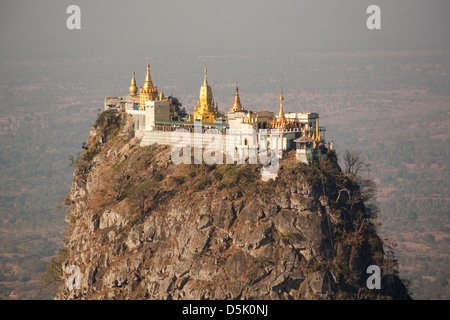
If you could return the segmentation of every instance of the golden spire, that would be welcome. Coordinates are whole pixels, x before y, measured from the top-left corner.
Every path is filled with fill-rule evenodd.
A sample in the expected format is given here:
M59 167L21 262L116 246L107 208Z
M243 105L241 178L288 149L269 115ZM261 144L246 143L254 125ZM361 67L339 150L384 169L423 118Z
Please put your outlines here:
M161 88L160 97L159 95L159 100L161 100L161 101L166 99L163 93L163 91Z
M273 120L272 128L284 129L285 128L289 126L289 124L285 116L283 108L283 102L284 98L283 96L283 92L281 89L280 100L280 110L276 119Z
M279 119L285 118L285 116L283 108L283 102L284 98L283 96L283 92L281 89L280 100L280 110L278 116Z
M321 140L320 137L319 125L318 116L316 119L316 135L315 135L317 140L319 141Z
M129 88L130 94L133 96L135 96L137 92L137 88L136 84L135 75L134 69L133 68L132 75L131 86Z
M158 98L158 92L157 88L153 85L150 75L150 72L149 57L147 57L147 65L146 78L143 87L141 87L139 91L140 99L140 105L139 110L144 110L145 108L145 102L150 100L150 101L159 99Z
M200 118L202 122L206 122L213 123L215 120L215 105L213 97L212 90L208 83L207 78L207 70L205 67L204 72L205 70L204 78L204 82L200 89L199 99L197 107L194 111L194 119Z
M150 74L149 57L147 57L147 63L146 78L144 84L144 89L148 90L152 88L153 88L153 84L151 80Z
M236 86L236 91L234 103L232 107L230 108L230 112L241 111L243 111L244 110L240 102L240 98L238 92L238 86Z
M203 86L208 86L207 77L207 69L205 66L204 73L204 81Z

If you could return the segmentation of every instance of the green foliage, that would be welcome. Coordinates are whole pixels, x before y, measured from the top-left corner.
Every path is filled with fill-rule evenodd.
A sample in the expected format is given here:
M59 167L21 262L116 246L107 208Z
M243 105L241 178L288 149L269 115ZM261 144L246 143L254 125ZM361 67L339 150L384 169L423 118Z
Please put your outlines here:
M257 261L257 267L260 269L264 269L264 268L273 264L273 260L272 262L269 258L258 258Z
M142 214L146 214L150 206L150 201L154 200L160 187L159 181L153 180L148 180L130 188L127 192L128 195L127 200L132 207L138 210Z
M75 168L79 162L80 162L82 157L82 153L80 152L79 151L76 155L77 156L72 155L69 155L68 157L69 163L70 161L69 166L71 168Z
M87 162L91 161L99 152L101 149L99 142L96 139L91 145L83 147L84 151L84 152L81 159L82 161Z
M132 184L130 177L131 169L126 166L127 165L122 163L112 167L110 171L109 176L106 180L108 182L106 187L100 190L103 193L112 201L121 201L128 195L129 189Z
M230 165L228 164L218 165L213 169L212 175L215 181L218 181L219 185L218 186L219 190L226 188L231 189L237 187L239 190L244 191L249 195L254 194L256 191L261 181L261 177L260 170L259 166L246 163L247 164L241 165Z
M330 180L336 180L337 177L341 175L341 171L340 171L336 161L333 159L325 158L327 159L322 159L318 164L318 169L319 169L321 174L322 174Z
M172 176L170 177L173 182L177 185L181 185L185 183L186 181L186 177L182 176Z
M103 136L106 137L112 136L118 133L118 129L120 128L121 122L121 114L116 111L110 110L109 110L101 112L94 124L95 129L103 131Z
M203 177L198 181L194 187L194 188L195 191L199 191L204 190L207 186L211 185L211 179L208 177Z
M164 178L163 174L159 173L161 172L155 171L154 170L153 175L154 179L157 181L162 181Z
M383 243L379 237L375 236L374 236L368 239L370 240L368 240L370 247L370 251L373 255L379 253L383 252Z
M332 162L335 163L337 163L338 159L337 155L335 150L334 149L332 150L328 150L327 155L327 159Z
M63 281L63 272L62 265L68 257L68 252L65 248L58 251L56 256L52 257L50 261L47 265L43 280L41 282L41 289L44 290L50 288L57 288Z
M214 170L212 174L215 180L219 181L222 180L223 176L223 174L217 170Z
M322 260L311 260L309 266L308 266L310 271L313 272L320 271L324 271L328 268L329 262L330 261Z
M337 265L338 272L343 276L345 280L347 280L351 278L351 268L347 265Z
M81 158L81 161L88 162L92 160L102 149L102 145L116 137L120 131L121 126L122 122L122 115L115 111L109 110L103 112L99 114L97 119L95 122L94 127L97 131L97 135L94 137L90 143L83 142L82 147L84 151Z
M315 162L309 167L305 168L304 173L305 180L311 185L316 185L320 183L321 182L321 178L322 176L320 171L318 167L316 162Z
M280 240L285 244L289 244L295 237L295 233L291 230L283 232L278 232L276 235L276 239L279 240Z

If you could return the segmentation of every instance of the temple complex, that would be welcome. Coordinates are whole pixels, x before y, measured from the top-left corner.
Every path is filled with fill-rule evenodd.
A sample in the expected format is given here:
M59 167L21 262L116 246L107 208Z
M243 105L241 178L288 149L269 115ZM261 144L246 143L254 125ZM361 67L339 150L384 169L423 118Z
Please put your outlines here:
M200 139L201 145L205 145L204 139L193 134L201 129L201 134L207 133L210 128L222 136L225 143L225 134L233 134L239 147L245 149L267 147L276 147L278 151L278 156L283 157L283 152L295 148L298 160L309 165L314 160L326 156L328 149L332 148L332 144L327 145L324 136L325 128L319 126L319 114L312 112L285 112L283 89L280 94L278 113L265 110L248 110L241 103L238 86L236 86L234 101L226 113L219 112L218 104L214 100L212 89L207 78L207 68L204 69L204 78L200 90L198 101L193 108L193 112L186 113L180 101L172 95L166 97L162 91L158 94L158 90L153 84L150 73L150 64L147 60L146 76L142 87L138 89L133 69L129 94L119 97L106 97L104 106L105 110L115 110L131 114L133 118L136 136L142 137L141 145L147 145L155 143L170 145L176 144L171 137L170 132L182 129L186 132L186 138L192 145Z

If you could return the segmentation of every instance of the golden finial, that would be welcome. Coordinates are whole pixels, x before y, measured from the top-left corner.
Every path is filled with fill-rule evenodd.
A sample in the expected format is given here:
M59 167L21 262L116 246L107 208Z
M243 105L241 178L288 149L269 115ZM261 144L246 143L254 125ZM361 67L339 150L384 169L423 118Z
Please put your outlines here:
M137 91L137 89L135 77L135 72L133 67L132 76L132 78L130 88L129 86L129 91L132 96L135 96Z
M208 86L207 77L207 69L205 66L204 71L204 81L203 85L206 86Z
M278 115L278 116L275 120L274 118L274 123L272 126L272 127L282 129L286 128L289 124L285 116L283 108L283 102L284 98L283 94L283 90L281 87L280 102L280 109Z
M283 118L284 118L283 101L284 99L283 93L283 90L281 88L280 101L280 110L278 116L280 119Z
M208 85L207 74L207 69L205 66L204 71L204 80L203 84L200 89L198 104L198 108L194 112L193 118L196 119L200 117L203 121L213 123L216 115L215 112L215 104L211 87Z
M144 89L148 89L153 88L153 84L151 80L150 73L149 57L147 55L147 65L146 76L144 84Z
M317 116L316 121L316 133L315 135L317 140L319 141L321 140L320 137L319 124L319 120Z
M250 110L249 110L246 116L247 123L251 123L251 117Z
M236 91L234 103L232 107L230 109L231 112L237 111L241 111L244 110L240 102L240 98L238 92L239 90L237 84L236 86Z

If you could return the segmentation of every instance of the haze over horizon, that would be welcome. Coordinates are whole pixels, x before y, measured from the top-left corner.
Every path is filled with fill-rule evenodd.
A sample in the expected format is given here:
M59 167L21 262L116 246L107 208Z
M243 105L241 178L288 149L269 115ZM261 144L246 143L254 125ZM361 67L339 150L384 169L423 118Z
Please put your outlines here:
M313 1L258 1L254 0L208 1L203 0L181 1L172 0L159 2L135 0L117 2L97 1L7 1L0 3L0 36L3 44L0 49L0 58L18 53L22 56L38 58L48 57L148 55L156 56L175 55L227 55L276 54L330 52L432 50L450 50L449 24L450 2L442 0L423 1L347 0L338 2L329 0ZM71 4L77 4L81 10L81 30L67 30L66 25L66 8ZM371 3L381 7L381 30L368 30L366 26L367 15L366 10Z

